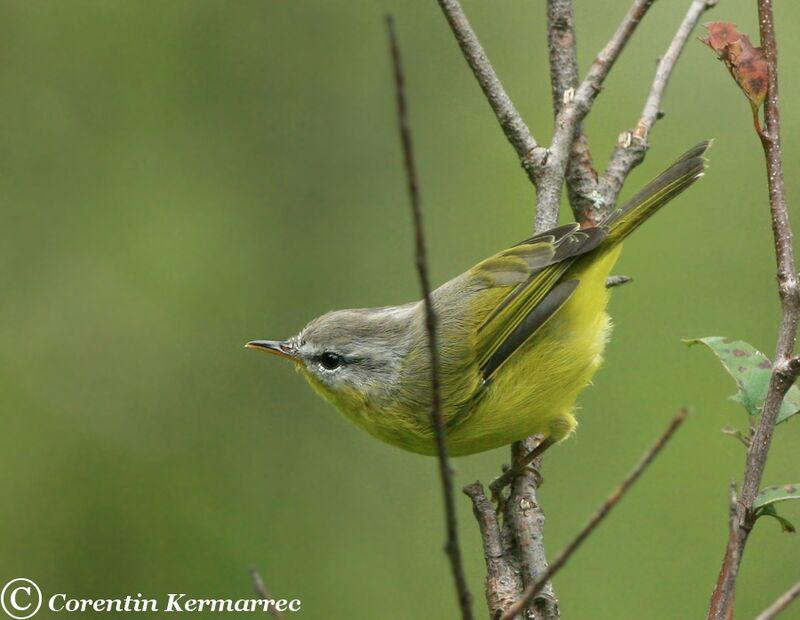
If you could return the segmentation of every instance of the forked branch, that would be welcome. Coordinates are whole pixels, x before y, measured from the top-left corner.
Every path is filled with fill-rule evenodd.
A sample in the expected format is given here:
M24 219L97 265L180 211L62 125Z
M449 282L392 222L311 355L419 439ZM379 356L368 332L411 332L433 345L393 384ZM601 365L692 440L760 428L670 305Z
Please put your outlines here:
M625 181L632 170L643 161L648 145L649 134L657 120L662 116L661 105L668 83L689 38L703 14L717 4L718 0L693 0L690 5L665 54L659 61L653 81L639 120L634 128L621 134L604 174L599 183L599 200L606 209L613 207Z
M692 0L687 13L658 69L636 131L640 139L636 144L627 139L619 145L603 178L598 179L589 152L588 141L581 127L611 70L654 0L635 0L606 46L602 49L581 82L578 78L573 0L547 0L548 40L553 106L555 116L552 141L546 149L538 144L506 93L458 0L437 0L468 64L487 98L505 135L513 146L537 192L535 232L547 230L557 224L563 186L566 180L575 218L586 226L597 224L614 205L627 175L644 157L647 135L659 113L660 103L668 80L692 30L704 11L715 4L717 0ZM492 613L503 609L511 590L519 587L519 580L505 579L509 572L521 575L523 584L529 586L549 574L543 546L543 515L537 499L538 479L533 473L526 473L515 477L508 499L502 525L488 515L482 487L466 487L480 524L487 564L487 599ZM529 606L527 612L532 618L558 618L558 602L545 579L549 591L546 604ZM512 448L512 461L538 443L535 437L518 443ZM502 558L488 553L497 554L497 537L502 541ZM624 278L610 281L609 286L625 282Z
M574 20L571 0L550 0L548 4L548 22L551 76L555 114L559 113L566 100L573 96L578 84ZM566 177L569 198L575 220L595 225L599 220L597 209L597 192L598 178L589 150L588 139L579 125L569 156ZM607 74L631 37L636 27L655 0L637 0L633 4L610 41L598 55L586 79L596 80L599 85L604 79L603 73Z

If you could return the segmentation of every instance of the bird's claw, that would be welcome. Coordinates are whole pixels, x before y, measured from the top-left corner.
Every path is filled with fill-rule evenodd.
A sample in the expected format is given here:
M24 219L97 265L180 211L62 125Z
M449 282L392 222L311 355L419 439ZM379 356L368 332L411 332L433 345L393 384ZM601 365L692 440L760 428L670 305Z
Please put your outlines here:
M492 481L489 486L491 493L492 500L496 505L496 509L499 515L504 509L507 500L503 494L504 490L508 486L519 476L529 473L533 476L537 487L543 485L544 479L539 469L532 464L527 464L522 467L503 465L503 473Z

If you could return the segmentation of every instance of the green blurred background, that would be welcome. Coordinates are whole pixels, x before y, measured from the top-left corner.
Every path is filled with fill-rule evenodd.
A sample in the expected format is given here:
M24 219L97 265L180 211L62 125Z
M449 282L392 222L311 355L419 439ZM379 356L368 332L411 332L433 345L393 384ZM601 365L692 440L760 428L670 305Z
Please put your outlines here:
M434 280L439 283L531 231L533 192L463 60L435 2L353 2L17 0L0 3L0 339L0 475L5 495L0 507L0 580L30 576L47 592L99 597L186 592L198 597L250 597L248 566L259 566L274 595L301 598L308 618L454 618L455 600L444 554L441 498L434 461L380 444L349 425L311 392L289 366L241 348L247 339L288 337L309 319L332 308L402 303L418 296L382 13L395 11L403 48ZM626 196L700 138L715 137L708 176L630 241L617 271L637 280L614 294L615 336L594 386L582 395L579 434L548 455L542 494L551 557L563 546L684 403L695 412L654 467L555 580L565 618L699 618L705 611L726 539L728 479L741 477L744 449L718 430L725 424L745 425L745 413L727 398L734 386L707 350L684 348L681 337L735 335L771 354L779 316L761 150L752 129L748 105L713 54L694 37L690 42L666 96L647 160L631 177ZM551 124L543 1L469 2L464 5L510 94L541 142L548 140ZM604 162L619 132L635 124L655 66L689 1L666 0L656 3L610 78L587 125L595 158ZM747 549L737 602L740 617L751 617L798 578L800 542L769 520L759 523ZM791 61L800 54L800 5L785 2L776 7L781 47L784 148L791 202L798 201L800 81ZM629 2L575 2L582 70L611 35ZM799 480L797 421L778 430L764 484ZM459 495L460 526L469 577L482 616L483 561L468 501ZM501 450L456 461L456 485L493 478L508 452ZM723 0L708 18L737 22L744 32L756 32L755 2ZM784 505L783 514L800 522L799 507Z

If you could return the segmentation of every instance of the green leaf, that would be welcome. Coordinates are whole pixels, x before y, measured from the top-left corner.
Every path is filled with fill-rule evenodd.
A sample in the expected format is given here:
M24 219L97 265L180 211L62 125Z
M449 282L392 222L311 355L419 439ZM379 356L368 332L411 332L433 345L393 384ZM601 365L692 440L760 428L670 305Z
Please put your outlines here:
M762 489L756 497L752 507L755 509L774 504L778 502L795 499L800 499L800 484L788 484L784 485L772 486Z
M775 518L779 522L784 533L796 533L796 528L790 521L779 515L773 505L767 505L758 512L757 517L768 516Z
M689 346L700 343L708 347L718 358L723 366L736 382L738 391L731 399L742 404L752 417L760 413L767 390L772 370L772 364L768 358L748 343L723 337L706 337L708 338L687 339L683 341ZM793 385L786 394L778 415L777 424L800 412L800 388Z
M780 522L783 532L794 533L796 530L792 523L778 514L774 504L780 502L795 499L800 499L800 484L787 484L785 485L773 486L762 489L756 497L752 507L756 510L756 518L763 516L769 516L774 518Z

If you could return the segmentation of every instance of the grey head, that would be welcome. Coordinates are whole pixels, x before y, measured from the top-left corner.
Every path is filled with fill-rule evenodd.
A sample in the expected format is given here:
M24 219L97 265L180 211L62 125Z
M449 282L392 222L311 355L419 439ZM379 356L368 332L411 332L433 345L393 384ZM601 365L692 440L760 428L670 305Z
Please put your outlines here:
M391 400L401 384L404 359L419 328L420 304L416 302L402 306L332 311L311 321L296 335L284 341L251 341L246 346L263 350L294 361L314 386L321 389L327 397L337 401L349 400L369 401L374 405Z

